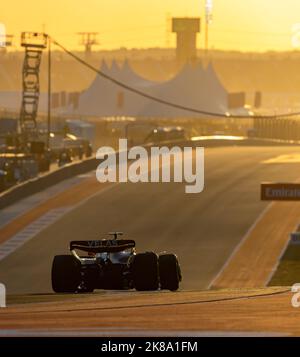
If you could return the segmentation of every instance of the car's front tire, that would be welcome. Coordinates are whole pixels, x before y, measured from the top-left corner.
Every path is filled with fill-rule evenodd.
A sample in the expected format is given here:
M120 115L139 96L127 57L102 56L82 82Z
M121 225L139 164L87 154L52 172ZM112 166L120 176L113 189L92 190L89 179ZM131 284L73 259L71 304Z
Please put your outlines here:
M133 281L135 289L139 291L145 291L158 290L159 286L159 277L158 262L158 258L156 254L152 252L143 253L137 254L134 258L132 265Z
M58 255L60 256L55 256L53 261L51 274L53 291L57 293L74 293L77 291L81 281L80 262L77 261L76 258L70 255Z

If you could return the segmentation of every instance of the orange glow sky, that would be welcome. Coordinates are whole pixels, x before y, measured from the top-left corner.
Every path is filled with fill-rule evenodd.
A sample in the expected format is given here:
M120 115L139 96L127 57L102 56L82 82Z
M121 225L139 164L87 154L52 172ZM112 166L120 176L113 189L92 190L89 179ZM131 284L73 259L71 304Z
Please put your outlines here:
M1 3L0 21L6 25L8 33L12 33L19 36L21 31L42 31L44 23L48 32L59 41L73 49L78 47L78 40L75 33L81 31L96 31L100 33L99 38L101 45L98 49L107 49L123 47L165 47L168 42L166 20L168 12L171 16L204 16L204 0L77 0L12 0ZM210 46L219 49L231 49L247 51L292 50L292 29L293 25L300 23L300 0L214 0L213 22L210 28ZM204 37L203 30L198 41L198 47L203 47ZM175 35L169 35L170 46L175 46ZM19 42L18 36L15 42Z

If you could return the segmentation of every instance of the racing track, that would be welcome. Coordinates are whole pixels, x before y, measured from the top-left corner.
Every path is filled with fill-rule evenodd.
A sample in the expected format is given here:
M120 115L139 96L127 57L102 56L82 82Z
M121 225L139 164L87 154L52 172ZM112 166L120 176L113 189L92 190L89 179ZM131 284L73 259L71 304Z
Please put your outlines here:
M266 288L268 289L230 290L199 292L198 291L173 293L166 292L142 293L137 294L133 292L102 295L98 294L83 297L79 296L70 300L37 304L16 305L6 309L0 309L0 336L104 336L108 337L119 336L246 336L271 336L300 335L299 320L299 311L293 308L290 303L291 295L288 288Z
M0 261L0 282L5 283L10 294L37 293L51 292L50 281L51 262L54 255L66 252L70 240L79 239L96 239L102 237L108 231L120 230L126 232L126 236L136 240L138 250L173 251L178 254L181 264L184 278L182 286L182 290L206 289L224 265L228 258L256 219L268 204L259 200L259 186L261 181L293 181L299 178L299 163L269 164L261 163L265 160L284 154L297 153L298 147L226 147L220 148L206 149L205 158L205 189L203 193L195 195L184 194L184 184L120 184L99 192L54 223L12 254Z

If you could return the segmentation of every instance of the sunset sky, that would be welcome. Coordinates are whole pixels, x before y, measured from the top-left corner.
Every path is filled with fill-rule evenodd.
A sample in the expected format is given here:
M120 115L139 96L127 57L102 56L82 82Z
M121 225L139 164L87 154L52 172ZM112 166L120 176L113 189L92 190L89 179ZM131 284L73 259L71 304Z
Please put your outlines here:
M204 16L204 0L80 0L11 0L1 3L0 22L5 24L8 32L17 36L15 42L16 46L19 41L19 35L21 31L42 31L44 25L48 33L67 46L73 49L78 48L78 39L75 34L81 31L94 31L99 32L100 49L109 49L123 47L133 48L164 47L169 43L172 48L175 44L175 35L167 35L167 13L171 16ZM213 21L210 27L210 46L219 49L231 49L247 51L292 50L293 25L300 33L300 10L300 0L214 0ZM203 29L198 40L198 48L203 47L204 39ZM300 42L300 36L293 39L295 43Z

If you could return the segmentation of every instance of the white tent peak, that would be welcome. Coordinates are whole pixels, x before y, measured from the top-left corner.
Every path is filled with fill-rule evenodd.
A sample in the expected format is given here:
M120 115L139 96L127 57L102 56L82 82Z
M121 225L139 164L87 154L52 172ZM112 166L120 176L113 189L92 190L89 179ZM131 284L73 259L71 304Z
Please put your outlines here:
M109 68L105 60L102 60L100 67L100 71L104 72L104 73L108 74L109 70Z
M116 60L113 60L111 64L110 71L113 74L119 74L121 70L121 69L117 63Z
M223 90L226 91L226 90L219 77L212 62L210 62L206 70L207 77L211 83L212 83L216 86L217 86Z
M129 61L126 59L120 67L113 61L112 67L107 73L119 81L140 91L157 98L184 106L210 112L223 114L229 111L228 106L228 93L220 81L212 63L211 62L205 70L201 63L187 64L181 68L179 72L170 80L162 82L153 82L142 77L133 70ZM165 105L120 87L108 80L98 75L92 84L85 92L81 94L77 114L93 115L98 116L119 116L152 117L164 117L168 118L185 117L203 117L203 115L183 110L171 105Z
M125 59L121 65L121 70L125 71L126 70L131 69L128 58L125 58Z
M126 59L123 64L121 68L120 75L120 79L136 86L137 85L143 87L148 87L156 84L157 82L152 81L145 78L139 75L132 67L129 61Z

